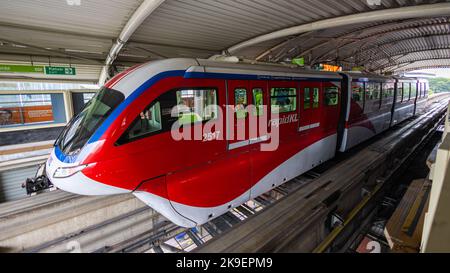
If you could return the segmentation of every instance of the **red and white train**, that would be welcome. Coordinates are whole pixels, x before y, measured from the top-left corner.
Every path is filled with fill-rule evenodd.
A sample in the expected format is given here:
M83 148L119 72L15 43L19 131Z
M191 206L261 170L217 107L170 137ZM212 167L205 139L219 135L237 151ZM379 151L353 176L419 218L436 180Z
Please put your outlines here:
M136 66L112 78L85 107L81 113L72 119L56 141L54 149L46 165L47 175L53 184L63 190L84 195L110 195L130 192L173 222L180 226L191 227L204 223L253 198L303 173L333 157L337 151L345 151L423 110L427 97L427 82L423 80L385 77L351 73L318 72L282 66L219 62L193 59L168 59ZM272 151L261 151L260 146L272 140L264 133L251 137L247 133L243 139L231 138L216 138L220 134L226 134L237 121L247 122L252 115L269 120L266 132L276 125L279 130L279 147ZM175 141L171 133L173 124L181 120L188 128L202 130L206 139ZM237 112L223 118L217 117L207 106L217 105L225 113L227 105L256 105L256 111ZM178 105L183 105L190 112L174 116L171 110ZM218 119L222 126L206 128L207 121ZM273 122L272 111L277 108L280 116ZM258 108L264 105L268 109Z

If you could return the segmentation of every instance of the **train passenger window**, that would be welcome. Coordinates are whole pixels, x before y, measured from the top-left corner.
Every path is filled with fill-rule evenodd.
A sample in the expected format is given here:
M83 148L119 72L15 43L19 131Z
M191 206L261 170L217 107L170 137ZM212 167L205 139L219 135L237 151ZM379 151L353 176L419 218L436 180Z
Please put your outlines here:
M334 106L338 105L338 87L326 87L325 90L325 104L328 106Z
M372 85L373 91L372 90L373 94L373 98L376 100L379 100L381 95L381 84L379 83L373 83L373 87Z
M394 85L391 83L387 83L383 84L383 97L386 98L393 97L394 95Z
M417 94L417 84L415 83L411 83L411 98L414 99L416 98Z
M263 115L264 111L263 108L264 102L263 93L263 89L261 88L253 88L252 92L253 94L253 100L254 106L255 106L253 115L255 116L259 116Z
M279 88L272 88L271 91L271 108L272 113L276 113L276 112L280 113L291 112L296 110L297 94L297 88L281 87Z
M313 91L313 108L318 108L319 106L320 96L319 92L319 88L314 88Z
M369 82L365 84L366 88L366 100L379 100L380 98L380 87L381 87L379 83Z
M397 102L401 102L403 97L403 83L398 83L397 86L397 96L396 100Z
M410 83L404 83L403 86L403 101L408 101L410 98Z
M365 90L366 100L372 100L373 98L373 92L372 83L367 83L369 82L365 83Z
M355 82L352 85L352 98L357 102L363 101L362 93L364 89L363 83Z
M131 128L128 133L128 138L131 139L138 138L144 135L150 134L161 130L162 128L161 115L161 111L160 102L158 101L151 106L147 108L142 112L140 114L137 120L132 124Z
M180 125L189 124L206 121L213 119L217 117L217 94L215 89L184 89L176 91L176 100L177 104L178 121Z
M212 88L201 88L197 89L182 89L174 90L164 93L155 100L138 115L125 132L117 141L117 145L121 145L162 132L170 131L174 123L178 121L180 126L193 123L206 121L217 118L217 90Z
M309 109L310 107L311 94L310 93L310 88L304 88L304 99L303 103L304 109Z
M235 102L235 107L236 117L237 119L241 119L246 118L247 115L246 108L248 104L247 99L247 90L242 88L238 88L234 90Z

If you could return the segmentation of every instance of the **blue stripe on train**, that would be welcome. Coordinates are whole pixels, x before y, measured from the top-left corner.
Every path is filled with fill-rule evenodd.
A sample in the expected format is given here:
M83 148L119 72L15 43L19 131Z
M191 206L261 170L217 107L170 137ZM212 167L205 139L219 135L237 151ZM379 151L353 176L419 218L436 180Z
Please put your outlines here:
M109 127L128 106L135 100L146 90L159 81L166 78L171 77L182 76L185 78L198 78L221 79L248 80L284 80L299 81L299 80L320 82L331 81L339 81L341 78L320 78L280 76L260 75L240 74L218 73L194 72L185 72L185 70L174 70L160 73L149 79L134 91L114 110L89 139L88 144L93 143L99 140ZM55 150L55 154L59 160L65 163L72 163L76 162L78 155L69 156L65 155L56 145Z

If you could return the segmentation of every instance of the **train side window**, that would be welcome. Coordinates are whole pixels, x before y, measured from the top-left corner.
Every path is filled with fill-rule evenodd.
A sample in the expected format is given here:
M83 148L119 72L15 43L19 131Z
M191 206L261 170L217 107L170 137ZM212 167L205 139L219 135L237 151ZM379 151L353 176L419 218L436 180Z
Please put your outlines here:
M180 125L189 124L200 122L208 121L217 117L217 93L215 89L185 89L181 90L176 90L176 96L177 108L175 112L178 117L178 121Z
M297 90L296 88L284 87L280 87L278 88L271 88L271 108L272 113L277 113L275 112L281 113L292 112L296 110L297 109L296 105L297 101Z
M381 97L381 84L379 83L373 83L373 95L374 99L379 100Z
M417 94L417 84L415 83L411 83L411 98L414 99L416 98Z
M318 108L319 106L320 99L320 95L319 88L314 88L313 91L313 108Z
M366 90L366 100L379 100L380 98L380 91L381 85L378 83L373 82L369 82L365 84Z
M363 86L363 84L358 82L354 82L352 85L352 98L357 102L362 102L363 100L362 94L364 89Z
M180 125L206 121L217 118L217 90L213 88L200 88L198 89L179 89L170 91L163 94L156 99L139 114L121 137L117 140L117 145L121 145L146 137L171 130L174 123L178 121Z
M117 142L118 145L126 144L132 141L137 140L142 138L162 131L163 127L162 117L161 112L161 102L158 100L153 102L141 112L137 118L132 122L130 126L120 138Z
M264 102L263 89L261 88L253 88L252 91L254 108L254 112L253 115L256 116L260 116L264 114Z
M247 90L243 88L236 88L234 92L235 102L235 106L236 118L238 119L242 119L246 118L247 114L247 112L246 108L248 104L247 97Z
M311 107L310 102L311 99L310 88L304 88L304 99L303 103L304 109L309 109Z
M384 93L383 97L385 98L388 98L393 97L394 93L394 85L391 83L386 83L384 84L383 85L383 95Z
M365 89L366 101L372 100L373 98L373 92L372 83L367 82L366 84L365 82Z
M403 83L398 83L397 86L397 96L396 101L398 102L402 102L403 94Z
M128 134L128 138L131 139L137 138L145 135L160 131L162 129L161 116L161 111L160 102L158 101L151 106L147 108L142 112L140 113L138 118L133 124L130 129Z
M410 99L410 83L404 83L403 93L404 92L403 98L405 98L402 100L406 101L409 101Z
M334 106L338 105L339 96L338 91L338 87L326 87L325 90L325 105L330 106Z

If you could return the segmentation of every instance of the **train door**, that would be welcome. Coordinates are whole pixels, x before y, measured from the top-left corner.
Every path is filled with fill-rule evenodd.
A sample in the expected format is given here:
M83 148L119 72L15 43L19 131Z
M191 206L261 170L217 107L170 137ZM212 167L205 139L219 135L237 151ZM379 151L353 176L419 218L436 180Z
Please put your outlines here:
M251 180L252 186L258 185L252 188L251 193L251 198L254 198L270 190L273 183L263 179L271 169L274 164L273 154L278 152L271 150L269 145L274 140L269 127L270 108L268 107L269 101L269 97L267 87L267 81L250 81L249 85L250 99L249 103L253 106L249 111L250 146L251 170Z
M228 183L232 183L235 188L242 194L251 188L250 172L250 156L249 152L250 148L249 119L248 107L251 102L251 92L248 80L227 80L227 90L228 106L226 112L226 134L228 153L228 159L230 166L234 166L230 171L238 176L233 176L233 182L230 178ZM246 200L250 197L249 191Z
M326 135L333 134L337 132L340 110L340 106L339 108L341 102L340 97L340 85L337 83L329 82L325 82L322 84L324 97L323 100L323 112L322 110L323 115L322 120L325 124L320 126L325 130Z
M320 104L321 99L322 83L318 82L302 82L300 86L301 86L301 91L303 95L301 99L300 116L300 120L299 131L303 133L308 133L312 130L320 127L321 114L320 110L321 102Z
M251 107L248 114L249 118L249 128L250 150L260 150L260 144L268 141L270 137L269 135L268 118L268 103L267 81L249 81L249 104Z
M249 81L245 80L227 80L228 90L228 99L229 107L227 115L227 130L228 150L232 153L238 153L247 152L249 149L249 115L247 107L249 106L251 97L249 87Z

